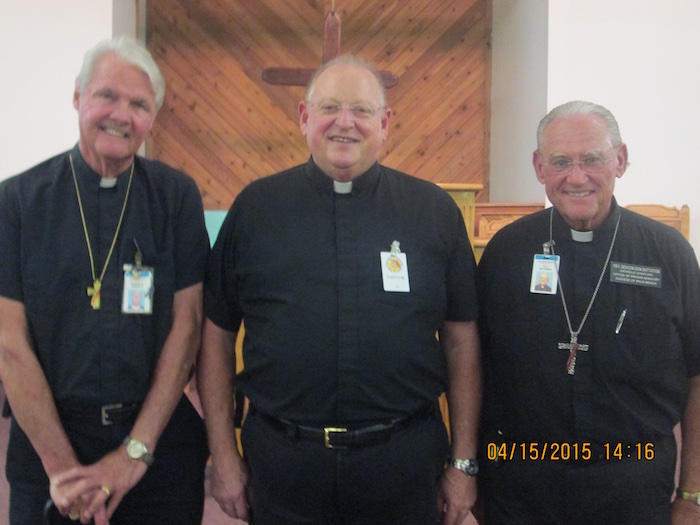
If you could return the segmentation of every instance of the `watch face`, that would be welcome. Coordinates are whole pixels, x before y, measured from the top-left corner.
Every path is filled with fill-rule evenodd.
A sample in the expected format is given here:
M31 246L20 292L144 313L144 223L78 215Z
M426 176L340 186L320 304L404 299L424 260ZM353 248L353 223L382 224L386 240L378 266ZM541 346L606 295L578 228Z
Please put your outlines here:
M127 451L130 457L135 459L139 459L146 451L145 445L139 441L135 440L131 440L127 446Z

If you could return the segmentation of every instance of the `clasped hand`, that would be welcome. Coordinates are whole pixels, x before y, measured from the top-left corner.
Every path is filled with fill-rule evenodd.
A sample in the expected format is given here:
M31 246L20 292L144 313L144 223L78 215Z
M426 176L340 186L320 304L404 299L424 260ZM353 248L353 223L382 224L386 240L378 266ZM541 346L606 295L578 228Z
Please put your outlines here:
M86 466L80 465L59 473L50 478L50 495L60 514L85 524L94 519L95 525L109 525L109 520L125 495L145 474L147 467L145 463L129 458L121 447L110 453L94 464Z

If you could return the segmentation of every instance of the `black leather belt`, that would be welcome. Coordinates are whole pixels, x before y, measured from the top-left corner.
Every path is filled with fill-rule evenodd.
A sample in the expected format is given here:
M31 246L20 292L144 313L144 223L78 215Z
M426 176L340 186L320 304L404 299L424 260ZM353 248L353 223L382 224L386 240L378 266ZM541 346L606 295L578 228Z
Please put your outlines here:
M131 402L126 403L116 403L99 406L85 407L81 407L70 405L60 405L57 407L59 415L62 420L90 422L104 426L108 426L116 423L129 422L134 422L141 408L141 403Z
M385 422L377 423L362 427L350 429L342 425L336 425L321 427L314 427L301 425L257 411L255 413L274 428L291 438L315 441L322 444L327 448L343 449L356 448L377 444L388 441L394 431L404 428L414 423L434 416L438 418L439 410L436 405L432 404L411 415Z

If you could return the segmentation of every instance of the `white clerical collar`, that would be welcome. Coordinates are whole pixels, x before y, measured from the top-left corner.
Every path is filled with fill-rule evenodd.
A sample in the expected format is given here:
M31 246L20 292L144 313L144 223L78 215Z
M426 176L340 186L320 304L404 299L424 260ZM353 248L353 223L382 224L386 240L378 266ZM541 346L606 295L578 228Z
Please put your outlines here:
M577 242L592 242L593 238L593 231L578 231L571 228L571 235L573 240Z
M101 177L100 182L100 187L103 188L113 188L117 183L117 179L116 177L110 178Z
M345 182L341 182L334 180L334 189L335 193L342 194L346 194L351 193L352 189L352 181Z

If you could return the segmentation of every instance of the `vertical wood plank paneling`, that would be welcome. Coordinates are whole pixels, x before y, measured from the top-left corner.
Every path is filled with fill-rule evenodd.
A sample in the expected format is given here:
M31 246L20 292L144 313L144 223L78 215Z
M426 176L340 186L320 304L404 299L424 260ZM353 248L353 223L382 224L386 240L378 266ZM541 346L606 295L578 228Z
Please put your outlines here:
M147 144L147 154L181 168L196 179L207 209L225 209L248 182L306 161L309 152L298 128L298 101L303 97L305 88L269 85L262 81L262 70L276 66L316 68L321 62L324 18L330 9L330 0L149 0L147 18L147 42L167 81L166 99ZM342 20L342 53L354 53L399 76L399 85L388 92L389 103L394 111L389 136L380 160L387 165L425 179L440 182L482 183L485 188L477 200L488 201L488 161L490 66L491 0L335 0L335 7Z

